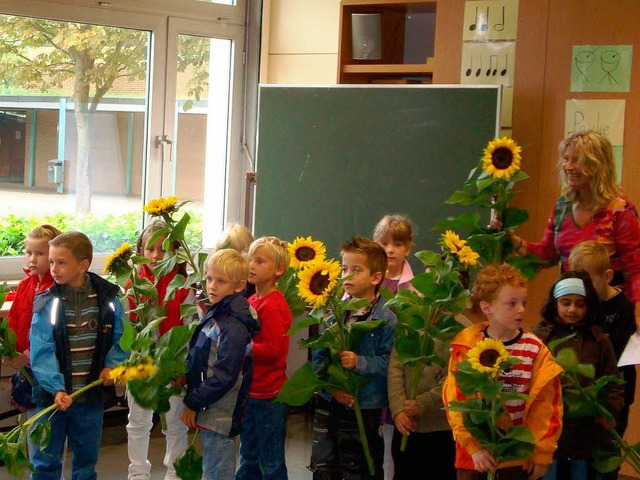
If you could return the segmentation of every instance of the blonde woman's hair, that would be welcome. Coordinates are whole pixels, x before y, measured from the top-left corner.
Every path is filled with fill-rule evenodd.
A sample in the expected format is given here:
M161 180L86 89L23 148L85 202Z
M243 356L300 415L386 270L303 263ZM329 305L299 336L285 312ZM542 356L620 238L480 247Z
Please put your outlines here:
M93 257L93 247L91 241L83 232L73 231L60 234L48 242L49 246L64 247L69 249L78 261L88 260L90 264Z
M573 149L578 158L578 162L582 165L585 172L589 177L591 193L597 209L605 206L613 199L621 195L621 189L618 184L616 176L616 171L611 142L602 134L591 130L584 132L575 132L561 141L558 148L559 156L558 168L562 187L562 194L569 202L574 203L578 201L579 192L568 186L563 166L563 158L569 148Z
M254 238L250 230L246 227L238 223L234 223L227 226L216 243L215 250L230 248L242 253L246 253L254 239Z
M604 245L594 240L588 240L580 243L573 247L568 258L569 270L592 270L598 273L603 273L610 268L610 257Z
M406 245L410 248L414 246L414 228L413 223L407 216L398 214L392 214L383 216L376 226L373 233L373 240L379 243L384 239L389 238L396 242L400 242Z
M283 241L276 237L272 236L263 236L253 241L250 246L248 252L248 258L251 259L258 248L263 247L267 250L272 257L277 267L283 267L285 271L289 265L289 254L287 246L287 242Z
M211 270L223 273L226 276L233 280L236 284L243 280L246 281L249 275L250 270L249 261L239 252L233 249L228 248L218 250L210 254L206 261L206 266L207 270Z
M38 240L43 239L51 240L56 237L63 233L55 227L49 224L43 224L34 228L28 233L27 237Z

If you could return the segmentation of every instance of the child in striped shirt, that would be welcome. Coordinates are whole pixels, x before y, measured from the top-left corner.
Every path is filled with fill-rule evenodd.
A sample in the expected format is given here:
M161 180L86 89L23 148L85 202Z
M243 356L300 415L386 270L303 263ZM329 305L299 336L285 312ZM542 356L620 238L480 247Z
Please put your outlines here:
M530 458L499 463L480 443L464 425L461 413L447 410L447 415L456 443L456 457L455 464L459 479L478 480L486 478L489 471L499 471L499 478L503 480L534 480L543 476L551 464L561 430L562 408L561 384L558 377L562 370L554 360L549 350L538 337L523 330L523 324L527 293L526 280L518 269L507 264L487 266L478 273L471 296L473 310L484 315L488 321L473 324L460 332L452 341L448 376L443 389L443 399L446 407L452 402L464 400L465 396L459 389L453 372L459 362L465 360L470 349L486 337L501 341L512 356L522 360L507 372L500 372L499 380L503 381L503 390L514 391L531 396L530 400L510 402L507 409L512 425L525 425L532 433L537 443Z

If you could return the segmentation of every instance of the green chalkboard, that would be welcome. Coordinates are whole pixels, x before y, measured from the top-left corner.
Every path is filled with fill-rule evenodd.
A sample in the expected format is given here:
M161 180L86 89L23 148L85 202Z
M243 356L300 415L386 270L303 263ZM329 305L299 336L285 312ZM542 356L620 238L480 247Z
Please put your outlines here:
M461 188L469 173L481 157L483 148L499 131L499 86L426 85L396 86L302 86L260 85L259 94L256 192L254 200L254 232L255 236L272 235L291 242L296 236L311 236L327 245L327 256L339 260L339 245L355 234L371 237L376 222L387 213L408 214L418 227L415 250L435 249L439 234L430 230L440 219L462 212L464 207L443 204L454 190Z

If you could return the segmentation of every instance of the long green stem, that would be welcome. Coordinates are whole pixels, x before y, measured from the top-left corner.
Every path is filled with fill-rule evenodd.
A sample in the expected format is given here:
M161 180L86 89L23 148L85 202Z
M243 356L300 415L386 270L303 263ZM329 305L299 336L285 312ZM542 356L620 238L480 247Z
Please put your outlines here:
M409 368L410 376L408 380L409 386L409 399L415 399L417 393L419 381L424 367L424 363L419 363ZM408 440L409 435L407 434L402 436L401 444L400 448L402 452L406 451L406 447Z
M14 428L7 436L7 443L15 437L19 435L21 428L27 427L27 428L34 424L43 417L53 412L57 411L58 407L54 402L53 404L45 408L31 417L23 423L21 427L19 426ZM88 390L94 387L103 383L103 379L99 379L79 389L71 394L70 395L71 398L74 398Z
M361 411L357 397L354 397L354 408L356 416L360 438L361 439L364 452L369 472L372 477L375 473L375 466L374 466L369 447L368 442Z

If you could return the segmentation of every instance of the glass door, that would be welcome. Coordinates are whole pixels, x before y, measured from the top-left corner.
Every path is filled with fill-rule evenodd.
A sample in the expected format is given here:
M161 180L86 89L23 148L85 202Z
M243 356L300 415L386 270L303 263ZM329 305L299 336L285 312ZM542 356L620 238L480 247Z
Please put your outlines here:
M230 140L240 138L242 116L244 27L233 23L212 23L169 18L164 134L156 140L162 154L162 196L174 195L181 200L189 200L188 210L202 228L202 246L212 247L228 218L237 218L242 198L240 183L234 179L240 179L241 144Z
M194 0L171 0L158 9L154 2L131 2L115 0L98 9L92 0L78 0L74 6L58 4L53 12L49 1L4 0L0 5L0 54L4 67L0 75L0 200L4 207L0 220L0 281L22 279L24 237L37 223L51 223L64 230L83 230L96 245L92 270L100 272L105 258L124 241L134 241L144 222L142 206L155 197L173 195L188 201L193 214L191 242L211 247L226 221L241 221L244 193L241 159L241 137L244 103L243 64L246 4L245 0L206 3ZM8 66L21 59L32 64Z

